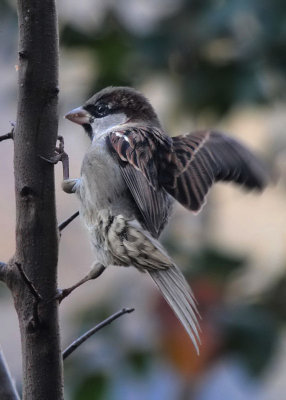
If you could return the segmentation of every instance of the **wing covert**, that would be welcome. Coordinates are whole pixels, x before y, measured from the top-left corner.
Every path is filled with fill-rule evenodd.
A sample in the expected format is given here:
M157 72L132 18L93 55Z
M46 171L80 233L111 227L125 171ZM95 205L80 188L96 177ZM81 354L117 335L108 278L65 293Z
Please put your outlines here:
M183 136L179 136L171 138L162 133L161 129L145 126L111 132L108 136L107 140L112 153L117 157L124 179L142 215L146 226L153 236L158 236L168 216L166 212L166 202L168 198L167 192L184 206L193 211L198 212L206 202L206 196L211 186L218 181L232 181L243 186L247 189L262 189L266 186L268 179L268 174L262 162L257 158L244 146L236 140L221 133L213 131L200 131Z
M158 182L157 154L160 148L163 154L168 152L172 142L170 138L162 134L158 128L150 127L135 127L135 128L116 131L110 133L107 137L107 143L113 155L117 160L123 177L134 199L140 213L140 220L153 237L158 237L167 221L171 202L171 198L162 186Z

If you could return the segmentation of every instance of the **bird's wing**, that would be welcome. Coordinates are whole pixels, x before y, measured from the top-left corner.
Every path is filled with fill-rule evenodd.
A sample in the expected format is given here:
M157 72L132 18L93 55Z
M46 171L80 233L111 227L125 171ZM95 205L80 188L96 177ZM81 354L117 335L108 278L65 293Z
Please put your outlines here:
M202 207L206 200L206 196L212 184L218 181L232 181L243 186L247 189L256 189L261 190L266 186L268 179L268 174L265 167L261 161L257 158L245 147L237 141L223 134L212 131L202 131L183 136L173 137L173 148L171 160L162 160L166 163L161 167L168 170L168 174L159 174L159 181L167 191L170 194L185 207L193 211L198 212Z
M154 237L158 237L167 220L168 216L170 201L170 196L158 182L158 171L156 163L156 155L159 149L168 153L172 142L170 138L161 134L160 130L152 127L136 127L134 128L110 132L106 139L109 148L119 164L120 169L124 179L138 207L143 225Z
M155 219L155 226L159 226L163 214L155 215L155 209L160 211L163 199L158 194L163 188L185 207L197 213L205 203L207 194L211 186L218 181L232 181L243 186L247 189L263 189L267 183L268 177L266 169L260 160L255 157L250 151L236 140L218 132L210 131L202 131L183 136L179 136L171 138L165 135L158 129L150 127L134 128L120 132L111 132L108 137L109 143L119 162L123 176L145 220L149 231Z

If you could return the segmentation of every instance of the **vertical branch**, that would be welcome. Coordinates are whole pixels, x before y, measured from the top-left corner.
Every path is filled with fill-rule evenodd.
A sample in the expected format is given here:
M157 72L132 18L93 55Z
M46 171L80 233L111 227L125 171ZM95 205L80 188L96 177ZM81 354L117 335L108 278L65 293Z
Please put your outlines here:
M19 400L19 397L17 392L13 381L8 368L4 355L0 345L0 399L3 400Z
M57 282L58 239L55 206L54 171L53 166L40 159L40 155L49 157L53 155L57 137L58 75L58 38L55 0L18 0L19 42L19 75L17 120L14 138L15 149L14 160L16 207L16 254L11 263L14 273L14 278L9 280L8 284L12 292L19 321L21 334L23 369L23 400L30 400L59 400L63 398L62 383L62 364L60 348L57 301L41 302L38 308L38 322L32 324L34 300L33 294L17 269L16 264L21 265L25 275L43 299L53 297L56 292Z

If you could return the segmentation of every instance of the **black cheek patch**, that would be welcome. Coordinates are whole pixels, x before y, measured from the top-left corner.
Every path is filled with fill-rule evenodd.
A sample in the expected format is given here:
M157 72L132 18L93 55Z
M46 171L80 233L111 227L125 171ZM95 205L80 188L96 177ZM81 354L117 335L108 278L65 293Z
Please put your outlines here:
M82 125L85 131L88 135L90 139L92 139L93 133L92 126L88 123L86 123Z

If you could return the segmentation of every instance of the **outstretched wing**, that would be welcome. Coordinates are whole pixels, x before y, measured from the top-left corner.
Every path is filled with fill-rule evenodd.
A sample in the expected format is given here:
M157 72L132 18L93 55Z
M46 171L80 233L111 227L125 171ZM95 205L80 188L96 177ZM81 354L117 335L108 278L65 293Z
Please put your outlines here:
M243 186L247 189L256 189L261 190L266 186L268 179L268 174L262 162L257 158L244 146L234 139L220 133L211 131L202 131L183 136L178 136L173 138L173 149L171 158L162 169L168 168L168 174L161 173L159 177L159 181L168 192L178 201L188 209L198 212L205 203L206 196L212 184L218 181L232 181Z
M171 138L163 134L159 129L152 127L140 127L110 133L107 140L113 153L115 153L125 180L136 202L145 222L147 228L153 236L157 237L167 217L166 207L163 206L167 200L166 191L184 206L193 211L198 212L204 204L210 187L217 181L232 181L243 186L248 189L263 189L267 183L268 175L264 166L247 148L234 139L220 133L211 131L202 131L183 136L179 136Z
M171 201L170 197L163 187L159 185L158 179L157 156L156 156L158 149L168 153L172 144L172 140L168 137L161 134L159 130L153 127L135 127L135 128L111 132L107 137L107 143L111 151L119 163L122 175L136 203L140 213L141 218L139 218L147 230L151 233L153 237L158 237L167 221Z

